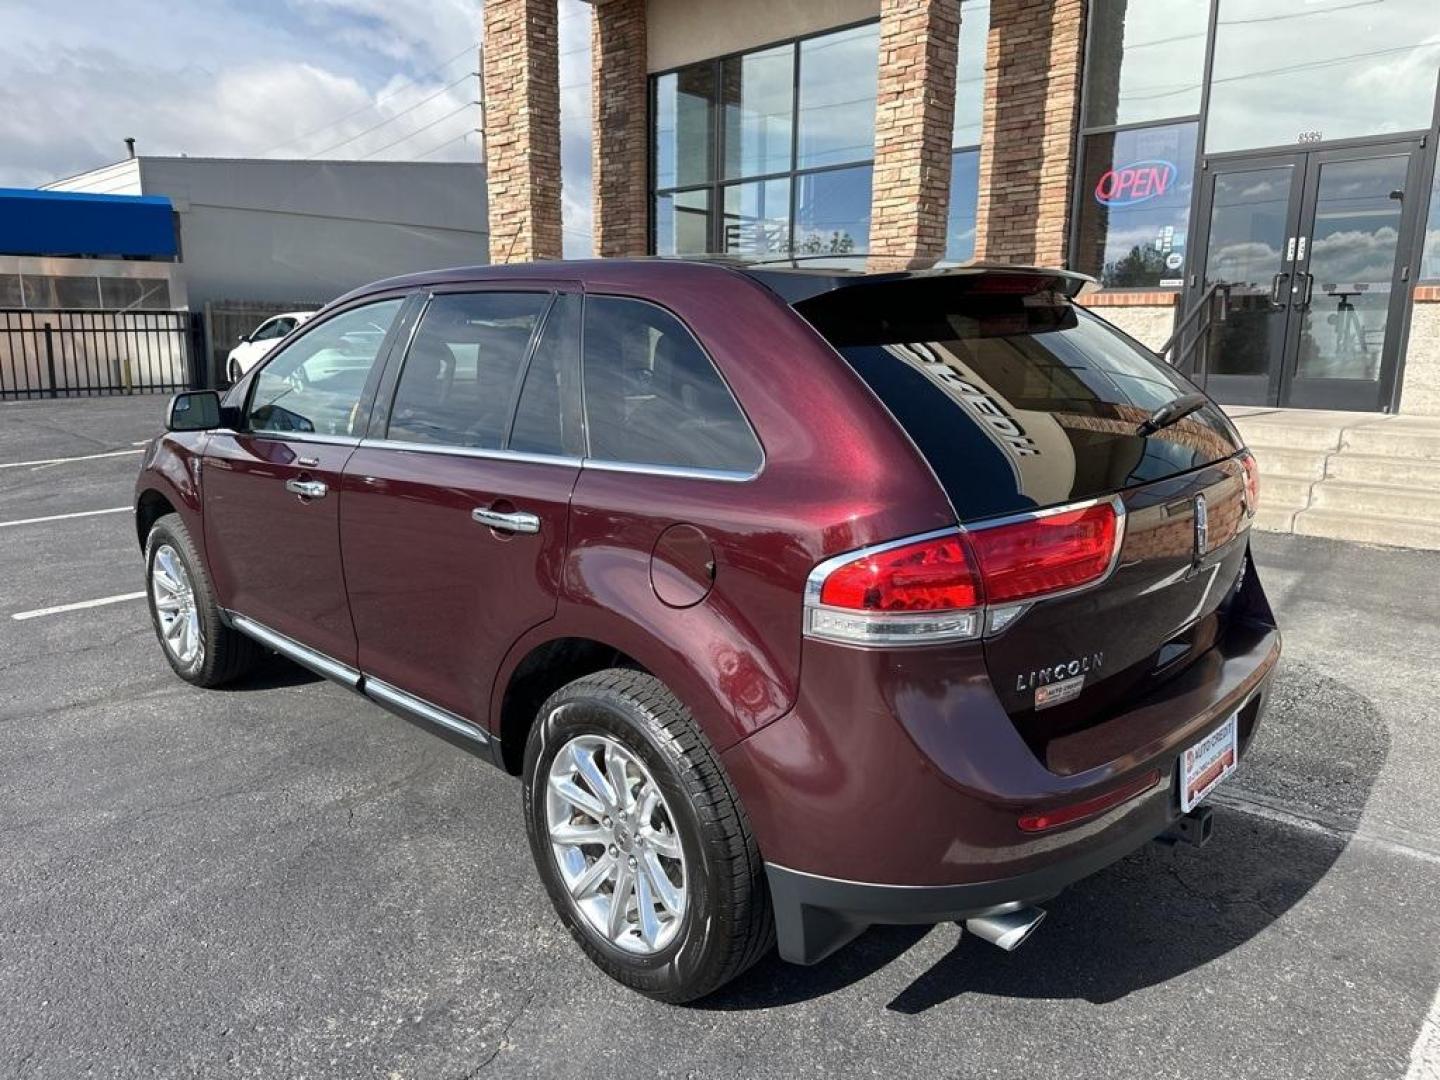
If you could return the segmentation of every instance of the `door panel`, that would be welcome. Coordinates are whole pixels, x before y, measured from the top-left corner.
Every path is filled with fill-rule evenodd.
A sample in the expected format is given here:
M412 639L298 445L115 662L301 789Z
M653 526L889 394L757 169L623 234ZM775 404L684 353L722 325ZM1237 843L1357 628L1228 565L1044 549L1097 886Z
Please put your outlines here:
M1273 402L1286 345L1289 315L1290 261L1294 253L1298 199L1303 180L1303 162L1298 156L1234 164L1212 170L1206 190L1209 231L1204 247L1204 270L1193 303L1214 283L1230 285L1227 320L1214 328L1204 372L1207 389L1221 401L1234 404L1264 404Z
M507 649L524 631L554 615L565 548L569 502L580 464L535 462L399 449L382 444L360 446L347 466L342 501L341 543L352 612L359 641L359 666L364 672L482 725L491 682ZM472 519L476 509L535 514L540 526L533 534L496 530Z
M241 431L217 431L207 444L202 472L207 551L221 604L352 667L357 653L340 559L339 502L342 472L366 425L381 370L377 362L392 338L404 297L392 297L343 309L318 321L264 363L251 388Z
M570 497L580 471L583 437L579 422L579 296L562 283L477 287L431 297L401 364L390 363L372 430L346 466L340 518L340 540L361 671L483 727L494 675L513 642L555 613L567 538ZM513 515L514 528L475 518L476 513Z
M1358 158L1317 153L1309 169L1301 236L1307 240L1307 250L1296 257L1298 290L1294 300L1296 330L1287 367L1284 402L1289 405L1330 408L1377 409L1382 403L1382 376L1392 348L1389 328L1403 318L1401 239L1405 226L1403 193L1409 184L1410 154Z
M217 432L208 442L203 468L207 554L221 605L247 615L277 631L353 667L356 662L355 638L346 599L338 546L338 509L341 473L355 445L323 443L244 433ZM296 494L285 489L292 482L325 484L327 492L319 498Z
M1419 190L1419 144L1396 144L1209 163L1199 219L1207 229L1197 246L1204 251L1204 275L1193 283L1188 303L1194 305L1213 282L1231 285L1227 318L1214 326L1204 362L1197 374L1212 394L1225 403L1368 410L1383 408L1390 399L1405 308L1405 270L1417 225L1418 200L1403 198L1406 190Z

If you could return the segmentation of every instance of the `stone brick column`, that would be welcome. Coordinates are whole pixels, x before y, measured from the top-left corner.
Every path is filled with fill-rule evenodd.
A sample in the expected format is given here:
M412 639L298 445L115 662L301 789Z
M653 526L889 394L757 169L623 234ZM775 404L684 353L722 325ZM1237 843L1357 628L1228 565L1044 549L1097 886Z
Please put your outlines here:
M648 243L647 80L646 0L593 0L591 35L593 125L592 164L593 234L596 253L603 257L646 255Z
M521 262L562 256L557 0L486 0L484 7L485 62L483 70L491 262Z
M951 147L960 9L958 0L881 0L881 8L874 165L868 262L871 270L901 269L930 262L944 255L951 170Z
M987 43L985 100L979 168L979 197L976 246L977 260L1061 265L1065 262L1083 56L1084 0L992 0L991 25Z

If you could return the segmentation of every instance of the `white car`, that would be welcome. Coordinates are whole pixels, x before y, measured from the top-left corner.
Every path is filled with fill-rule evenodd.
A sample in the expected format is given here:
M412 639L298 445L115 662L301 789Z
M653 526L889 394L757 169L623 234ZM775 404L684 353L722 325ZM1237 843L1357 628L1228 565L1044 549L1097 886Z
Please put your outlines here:
M250 334L242 336L237 344L228 354L226 366L227 376L232 384L248 372L283 338L297 326L311 318L314 312L302 311L278 314L266 320Z

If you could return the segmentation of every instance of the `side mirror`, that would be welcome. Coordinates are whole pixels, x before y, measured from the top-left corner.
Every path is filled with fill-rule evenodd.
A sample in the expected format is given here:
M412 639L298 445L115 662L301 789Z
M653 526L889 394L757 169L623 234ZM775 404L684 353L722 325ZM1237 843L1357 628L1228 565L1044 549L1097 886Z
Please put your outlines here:
M237 345L249 344L251 339L249 334L241 334L237 340Z
M221 410L219 393L212 390L180 392L172 397L167 408L165 425L168 432L214 430L221 426Z

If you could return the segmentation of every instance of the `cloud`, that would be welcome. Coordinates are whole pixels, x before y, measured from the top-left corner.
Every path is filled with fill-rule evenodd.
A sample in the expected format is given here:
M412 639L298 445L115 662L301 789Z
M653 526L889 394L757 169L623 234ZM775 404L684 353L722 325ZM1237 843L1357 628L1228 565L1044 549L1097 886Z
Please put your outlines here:
M73 0L63 6L37 3L6 10L0 47L0 174L0 185L32 186L121 158L124 136L136 137L140 153L228 156L424 157L428 160L476 160L478 139L467 133L478 127L475 47L480 35L480 5L472 0L277 0L269 2L178 5L145 0L118 5L97 0Z

